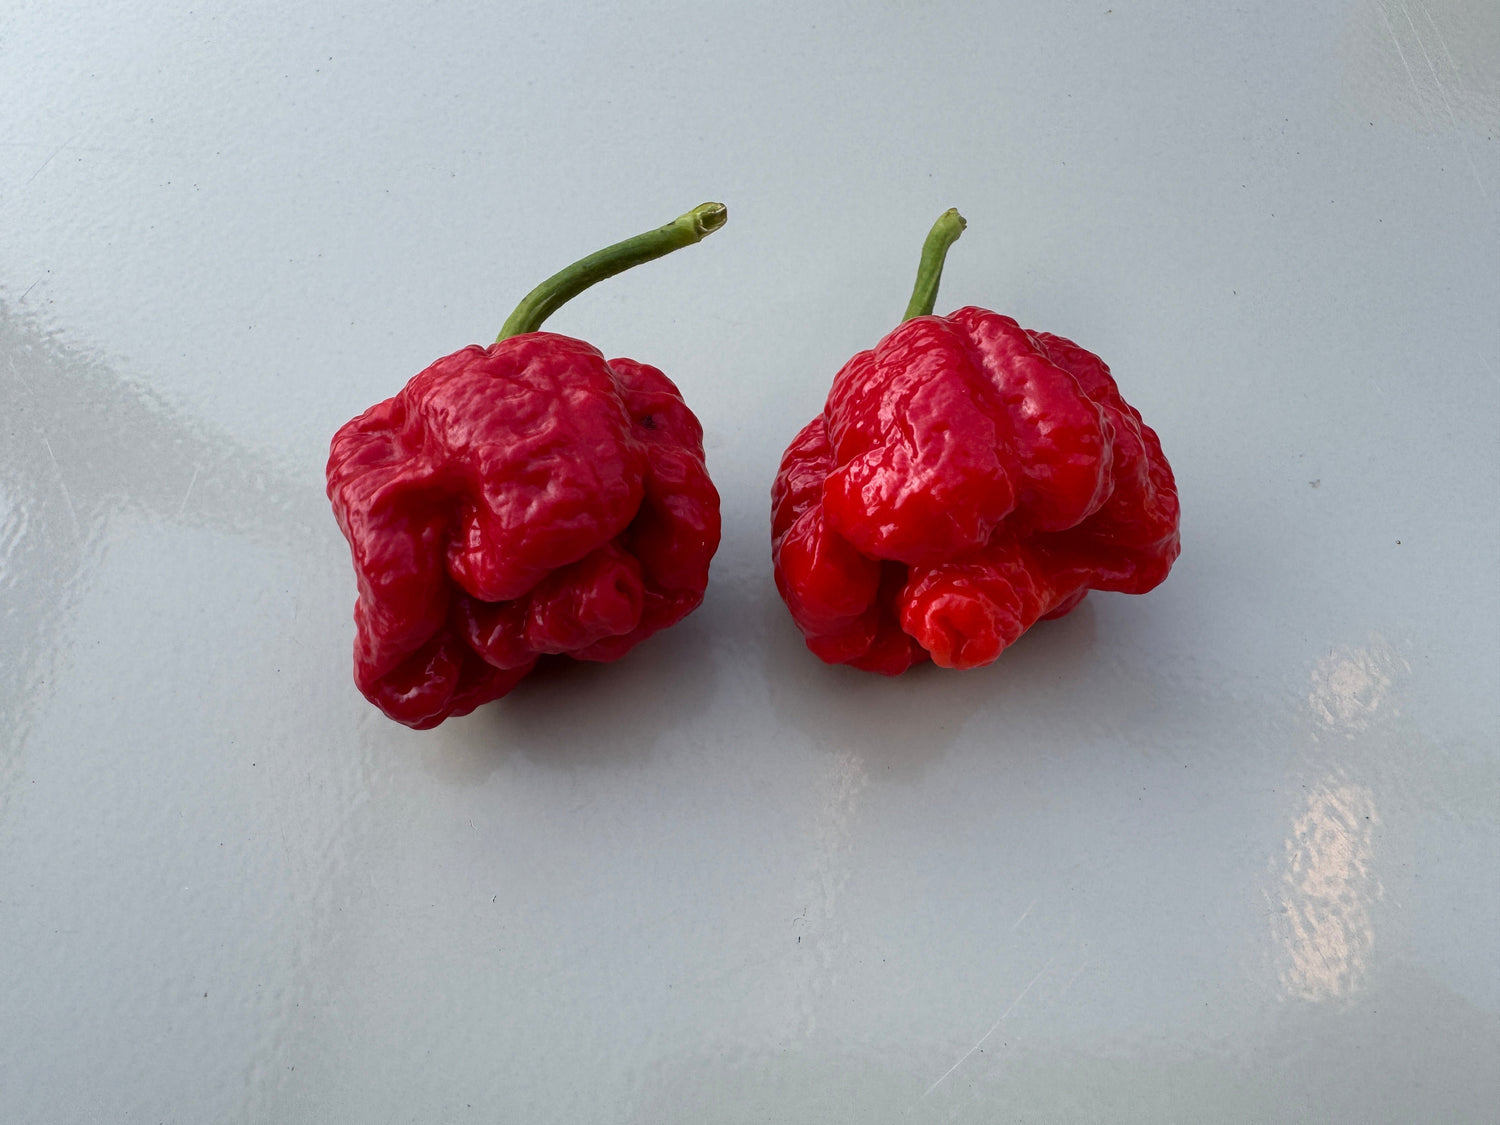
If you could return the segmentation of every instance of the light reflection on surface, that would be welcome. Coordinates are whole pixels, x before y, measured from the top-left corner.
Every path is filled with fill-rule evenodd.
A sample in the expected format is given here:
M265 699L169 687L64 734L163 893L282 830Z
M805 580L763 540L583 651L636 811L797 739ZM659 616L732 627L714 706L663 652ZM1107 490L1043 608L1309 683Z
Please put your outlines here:
M1339 761L1310 787L1304 806L1292 824L1275 865L1279 873L1273 891L1280 987L1283 997L1315 1001L1344 999L1356 993L1366 981L1376 939L1371 909L1384 895L1375 860L1380 817L1373 789L1351 777L1348 767L1357 765L1367 742L1396 714L1392 691L1407 664L1378 636L1365 646L1349 646L1333 651L1313 669L1307 707L1316 729L1317 741L1339 754Z
M851 836L858 819L861 797L870 780L863 756L846 749L836 754L825 776L818 799L818 811L813 830L814 847L801 883L802 911L796 926L805 951L797 979L791 1039L807 1039L817 1030L816 1012L821 996L836 983L835 957L849 939L848 932L838 918L839 903L853 867Z
M1382 887L1374 873L1375 833L1379 823L1371 791L1360 784L1335 785L1310 794L1304 813L1295 821L1284 846L1283 867L1279 889L1284 910L1280 916L1281 985L1285 996L1314 1001L1340 999L1354 994L1364 982L1375 938L1369 907L1382 896Z
M110 518L131 512L162 524L196 526L281 546L313 542L327 531L327 512L316 479L300 480L263 456L164 402L145 385L127 380L96 356L71 345L33 319L0 302L0 400L11 428L0 434L0 820L23 767L23 747L35 715L45 706L68 643L81 643L65 628L73 607L101 559ZM82 643L94 644L96 629L82 632Z
M1308 705L1315 720L1331 733L1357 734L1365 731L1393 713L1390 695L1396 676L1408 668L1384 640L1377 638L1366 647L1349 647L1333 652L1319 664L1313 673Z

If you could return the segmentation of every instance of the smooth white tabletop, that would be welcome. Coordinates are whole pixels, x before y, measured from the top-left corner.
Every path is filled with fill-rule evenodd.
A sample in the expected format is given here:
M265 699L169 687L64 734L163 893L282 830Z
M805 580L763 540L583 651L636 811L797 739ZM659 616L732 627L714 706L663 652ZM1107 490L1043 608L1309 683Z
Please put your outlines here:
M0 14L0 1121L11 1122L505 1122L1495 1121L1500 1088L1500 11L1490 0L1039 4L451 3L347 7L22 1ZM491 337L522 293L565 262L707 200L729 204L723 232L580 296L547 326L665 369L703 420L726 527L703 608L618 663L539 675L501 702L422 734L386 721L351 684L353 571L322 490L329 435L439 355ZM978 672L916 671L894 681L821 664L805 650L770 581L767 492L783 446L819 408L834 371L900 319L926 228L949 205L970 221L950 256L938 310L983 304L1098 351L1161 438L1181 486L1184 554L1166 584L1144 598L1097 594Z

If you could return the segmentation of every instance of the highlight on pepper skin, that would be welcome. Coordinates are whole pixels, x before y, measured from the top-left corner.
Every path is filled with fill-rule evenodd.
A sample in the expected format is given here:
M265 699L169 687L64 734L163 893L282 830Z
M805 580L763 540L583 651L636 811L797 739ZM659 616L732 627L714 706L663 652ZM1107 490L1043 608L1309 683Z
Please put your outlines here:
M705 467L701 427L674 384L656 368L627 359L609 360L587 342L538 330L541 321L569 297L598 280L692 243L724 225L723 205L707 203L663 227L592 254L543 282L520 303L494 345L468 347L436 361L393 396L345 424L333 438L327 468L328 496L349 545L359 587L355 610L354 677L361 692L390 718L422 730L507 694L547 654L600 663L618 659L650 635L677 622L701 603L720 534L719 498Z
M1092 589L1144 594L1164 580L1180 549L1176 485L1156 435L1121 396L1105 362L1063 337L1027 331L1009 317L971 306L944 317L931 315L944 255L964 223L950 210L929 235L907 320L871 350L857 354L836 374L824 411L795 437L784 455L772 491L772 549L776 585L811 651L823 659L893 676L928 659L943 667L962 669L989 665L1038 621L1068 614Z

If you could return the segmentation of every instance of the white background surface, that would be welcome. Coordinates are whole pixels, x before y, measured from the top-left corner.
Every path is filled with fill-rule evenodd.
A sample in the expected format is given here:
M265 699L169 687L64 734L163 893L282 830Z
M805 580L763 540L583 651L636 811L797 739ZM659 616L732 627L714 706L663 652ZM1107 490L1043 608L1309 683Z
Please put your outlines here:
M1481 1121L1500 1105L1500 316L1500 9L1484 0L1182 5L1096 4L536 4L306 5L7 3L0 15L0 1112L5 1122ZM556 267L708 199L729 204L730 224L707 242L590 291L548 325L666 369L702 418L726 527L704 607L618 664L538 677L500 703L421 735L391 724L364 702L349 679L353 574L321 489L328 436L438 355L492 336L517 298ZM951 204L971 223L951 255L938 310L984 304L1099 351L1164 442L1184 500L1183 558L1166 585L1142 599L1099 594L978 673L919 670L894 681L822 666L803 649L769 579L767 490L783 445L819 407L835 369L899 320L926 227Z

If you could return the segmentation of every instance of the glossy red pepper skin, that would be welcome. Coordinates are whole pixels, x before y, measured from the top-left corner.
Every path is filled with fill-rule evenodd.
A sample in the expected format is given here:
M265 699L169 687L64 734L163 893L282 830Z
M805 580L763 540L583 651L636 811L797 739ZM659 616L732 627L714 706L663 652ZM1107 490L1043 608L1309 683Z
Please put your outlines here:
M797 435L784 455L772 492L773 561L777 586L810 649L823 660L892 675L929 658L944 667L969 668L990 664L1038 620L1069 613L1091 589L1143 594L1163 581L1180 550L1176 485L1155 433L1120 395L1107 366L1098 357L1062 337L1026 331L1009 317L971 306L947 316L915 316L848 362L836 376L823 413Z
M390 718L423 730L506 694L548 653L590 661L614 661L650 635L681 619L701 602L720 533L719 497L705 469L701 426L671 381L655 368L627 359L606 360L591 344L539 330L445 356L411 379L402 391L342 426L331 442L326 491L349 544L358 582L354 668L357 687Z

